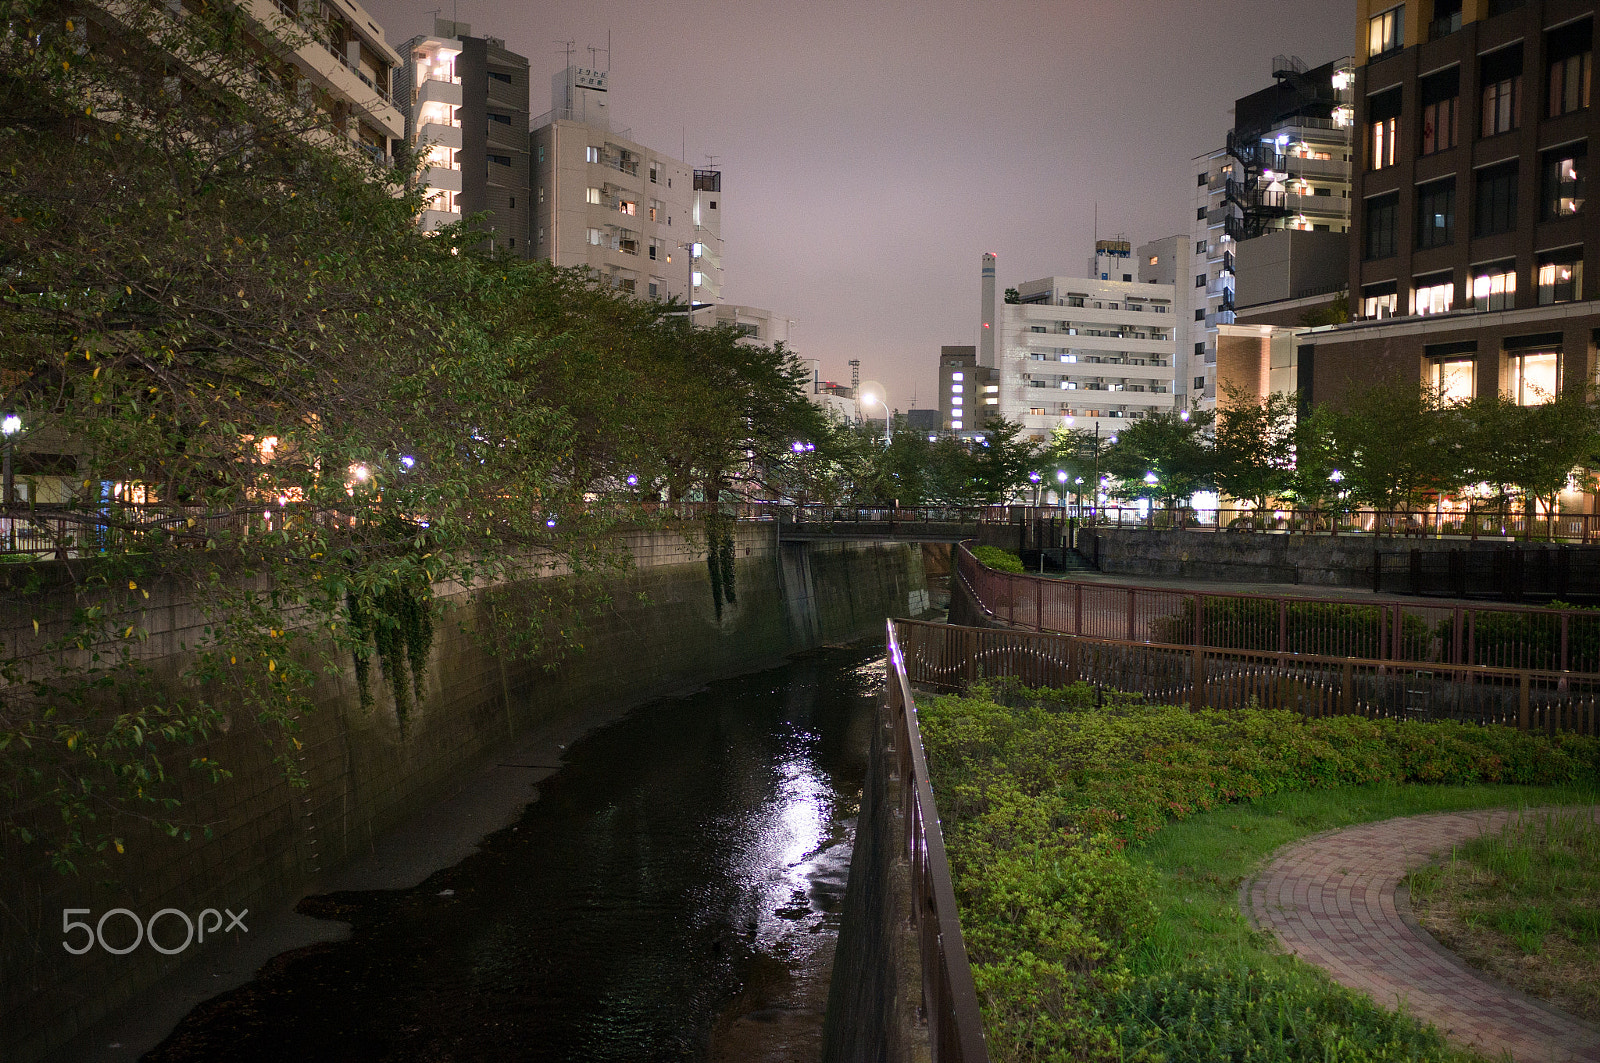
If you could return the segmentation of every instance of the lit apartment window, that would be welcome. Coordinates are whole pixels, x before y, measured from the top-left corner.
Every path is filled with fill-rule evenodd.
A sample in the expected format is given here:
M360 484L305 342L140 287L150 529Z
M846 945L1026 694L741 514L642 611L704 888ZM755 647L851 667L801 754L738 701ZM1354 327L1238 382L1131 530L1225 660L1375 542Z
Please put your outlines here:
M599 246L604 242L604 235L601 229L591 227L587 229L587 244Z
M590 186L587 190L587 203L597 205L602 203L602 193L600 188Z
M1545 220L1557 220L1577 214L1582 208L1585 196L1586 142L1579 143L1543 153L1541 187L1542 215Z
M1583 262L1581 245L1543 254L1539 257L1537 276L1539 305L1546 305L1563 302L1575 301L1581 297L1583 269Z
M1513 130L1520 124L1519 111L1522 76L1522 46L1518 44L1483 57L1480 61L1480 83L1482 87L1482 112L1481 135L1487 137Z
M1398 308L1397 285L1394 280L1365 286L1362 289L1362 302L1361 315L1364 320L1383 319L1394 316Z
M1455 147L1458 142L1460 68L1458 66L1425 78L1419 83L1422 105L1420 154L1428 155Z
M959 430L963 428L963 422L960 420L952 420L951 425L952 429Z
M1514 260L1509 259L1472 267L1472 292L1474 309L1481 311L1492 311L1512 309L1515 304L1516 280Z
M637 213L637 204L635 201L623 200L619 200L617 209L620 213L634 217Z
M1047 409L1038 407L1031 407L1029 413L1034 416L1048 416L1048 412Z
M1368 38L1368 57L1377 57L1403 47L1403 5L1389 10L1369 19Z
M953 394L961 394L964 390L964 384L952 384L951 390Z
M1399 133L1398 122L1401 111L1402 97L1399 87L1368 98L1369 128L1368 148L1369 158L1369 169L1376 171L1395 165L1396 156L1396 144Z
M1417 188L1417 214L1416 245L1419 250L1447 246L1454 241L1455 199L1455 178L1451 177Z
M1434 362L1432 366L1431 383L1444 401L1453 403L1470 401L1474 396L1474 369L1475 363L1473 359L1441 359Z
M950 374L953 381L960 381L964 380L964 374L960 372Z
M963 396L955 395L951 397L951 405L959 407L963 405L964 400Z
M997 393L999 389L998 385L985 385L984 389L985 393L992 394Z
M586 162L591 163L600 163L600 148L596 146L586 146Z
M1480 237L1511 231L1516 227L1517 205L1518 163L1514 160L1507 163L1478 170L1476 176L1475 235Z
M1559 366L1559 351L1519 351L1507 352L1507 379L1509 396L1519 405L1526 406L1536 405L1551 401L1557 395Z
M1447 313L1453 308L1454 286L1452 272L1444 272L1414 278L1411 300L1411 314L1421 315Z
M1585 19L1550 32L1546 37L1546 53L1548 65L1548 81L1547 116L1554 117L1589 107L1591 72L1593 19Z

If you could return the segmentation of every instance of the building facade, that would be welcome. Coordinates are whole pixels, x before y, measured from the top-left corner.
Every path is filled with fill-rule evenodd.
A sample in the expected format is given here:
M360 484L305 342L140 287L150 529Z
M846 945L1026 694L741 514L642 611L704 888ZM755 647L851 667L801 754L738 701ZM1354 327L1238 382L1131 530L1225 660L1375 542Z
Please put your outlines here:
M716 303L721 295L721 172L715 169L697 169L630 139L627 131L612 130L607 72L569 65L552 79L552 110L534 120L531 134L533 215L531 239L534 257L562 266L586 266L615 288L647 298L674 298L698 306Z
M1016 302L996 302L997 264L993 255L984 255L981 287L983 336L970 369L946 347L941 352L941 406L951 431L972 430L996 416L1021 423L1027 435L1044 441L1056 427L1100 429L1109 435L1129 421L1172 410L1175 335L1174 290L1172 285L1135 281L1127 241L1101 241L1092 264L1095 276L1088 278L1048 277L1016 285Z
M1224 148L1197 157L1191 268L1177 283L1193 286L1179 326L1177 381L1179 404L1214 409L1218 392L1217 355L1219 327L1237 323L1242 313L1252 322L1302 316L1308 311L1331 304L1346 284L1347 234L1350 227L1354 62L1345 58L1310 70L1294 56L1279 56L1273 63L1274 84L1234 103L1235 124Z
M434 35L411 39L401 80L411 88L405 135L416 151L426 153L428 165L422 176L427 202L421 222L427 231L480 214L486 245L532 258L528 118L529 74L527 58L506 49L502 39L473 36L469 24L436 19Z
M1600 214L1586 205L1587 143L1600 135L1600 115L1590 106L1597 3L1574 0L1418 0L1398 5L1361 0L1357 6L1361 58L1356 69L1357 168L1350 268L1356 324L1301 337L1300 359L1309 362L1313 399L1336 402L1359 384L1382 379L1423 380L1457 400L1497 391L1519 402L1536 403L1564 388L1584 388L1593 380L1600 315L1595 278L1583 270L1589 247L1600 249Z

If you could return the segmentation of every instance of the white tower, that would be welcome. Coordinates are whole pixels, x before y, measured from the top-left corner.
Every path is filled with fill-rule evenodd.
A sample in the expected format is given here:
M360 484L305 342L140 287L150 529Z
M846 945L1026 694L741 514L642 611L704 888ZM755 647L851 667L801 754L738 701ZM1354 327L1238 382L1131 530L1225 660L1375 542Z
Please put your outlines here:
M996 274L997 256L993 253L984 253L982 261L981 304L982 323L979 352L979 364L991 368L995 367Z

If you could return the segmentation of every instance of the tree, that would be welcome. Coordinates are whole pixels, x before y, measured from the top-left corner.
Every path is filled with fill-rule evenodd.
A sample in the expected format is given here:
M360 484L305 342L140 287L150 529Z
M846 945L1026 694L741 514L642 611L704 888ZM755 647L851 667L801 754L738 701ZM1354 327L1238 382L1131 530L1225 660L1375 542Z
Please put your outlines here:
M1530 518L1541 505L1550 513L1556 513L1559 495L1600 446L1600 420L1583 389L1567 389L1544 403L1524 407L1498 392L1478 396L1461 409L1459 421L1465 441L1465 458L1462 479L1466 482L1485 482L1520 496L1522 512ZM1531 536L1531 518L1525 528Z
M1352 500L1384 511L1419 507L1427 497L1458 488L1463 483L1457 446L1461 436L1454 412L1446 407L1437 391L1414 383L1385 382L1351 393L1342 409L1325 408L1318 422L1327 427L1328 451Z
M1300 323L1303 327L1314 328L1347 323L1350 319L1348 292L1340 291L1326 307L1319 307L1308 310L1301 316Z
M1228 496L1248 502L1258 509L1264 509L1289 491L1295 466L1295 434L1298 404L1294 396L1277 392L1258 398L1233 385L1225 385L1223 401L1216 412L1214 440L1215 481L1219 491Z
M1148 497L1164 502L1169 508L1201 491L1215 489L1215 465L1210 436L1215 414L1208 411L1161 412L1133 422L1118 432L1118 441L1102 451L1101 470L1118 482L1113 493L1122 498Z
M977 500L985 504L997 504L1009 500L1017 490L1029 482L1028 475L1034 466L1037 448L1035 443L1022 435L1023 428L1020 423L996 417L985 428L980 444L972 450L972 479Z

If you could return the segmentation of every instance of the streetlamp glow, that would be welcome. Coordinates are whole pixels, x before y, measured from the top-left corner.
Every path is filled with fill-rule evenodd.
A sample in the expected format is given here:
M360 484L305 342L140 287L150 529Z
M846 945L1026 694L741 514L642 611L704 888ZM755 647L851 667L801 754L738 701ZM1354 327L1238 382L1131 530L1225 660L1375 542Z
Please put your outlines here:
M1158 483L1158 476L1152 471L1147 471L1144 480L1145 483L1151 485Z
M22 423L19 415L13 414L7 414L0 423L0 434L7 436L11 436L21 431Z
M885 417L886 446L892 444L892 417L886 399L886 391L875 382L870 381L863 385L863 389L860 395L860 402L864 405L879 405L883 408Z

